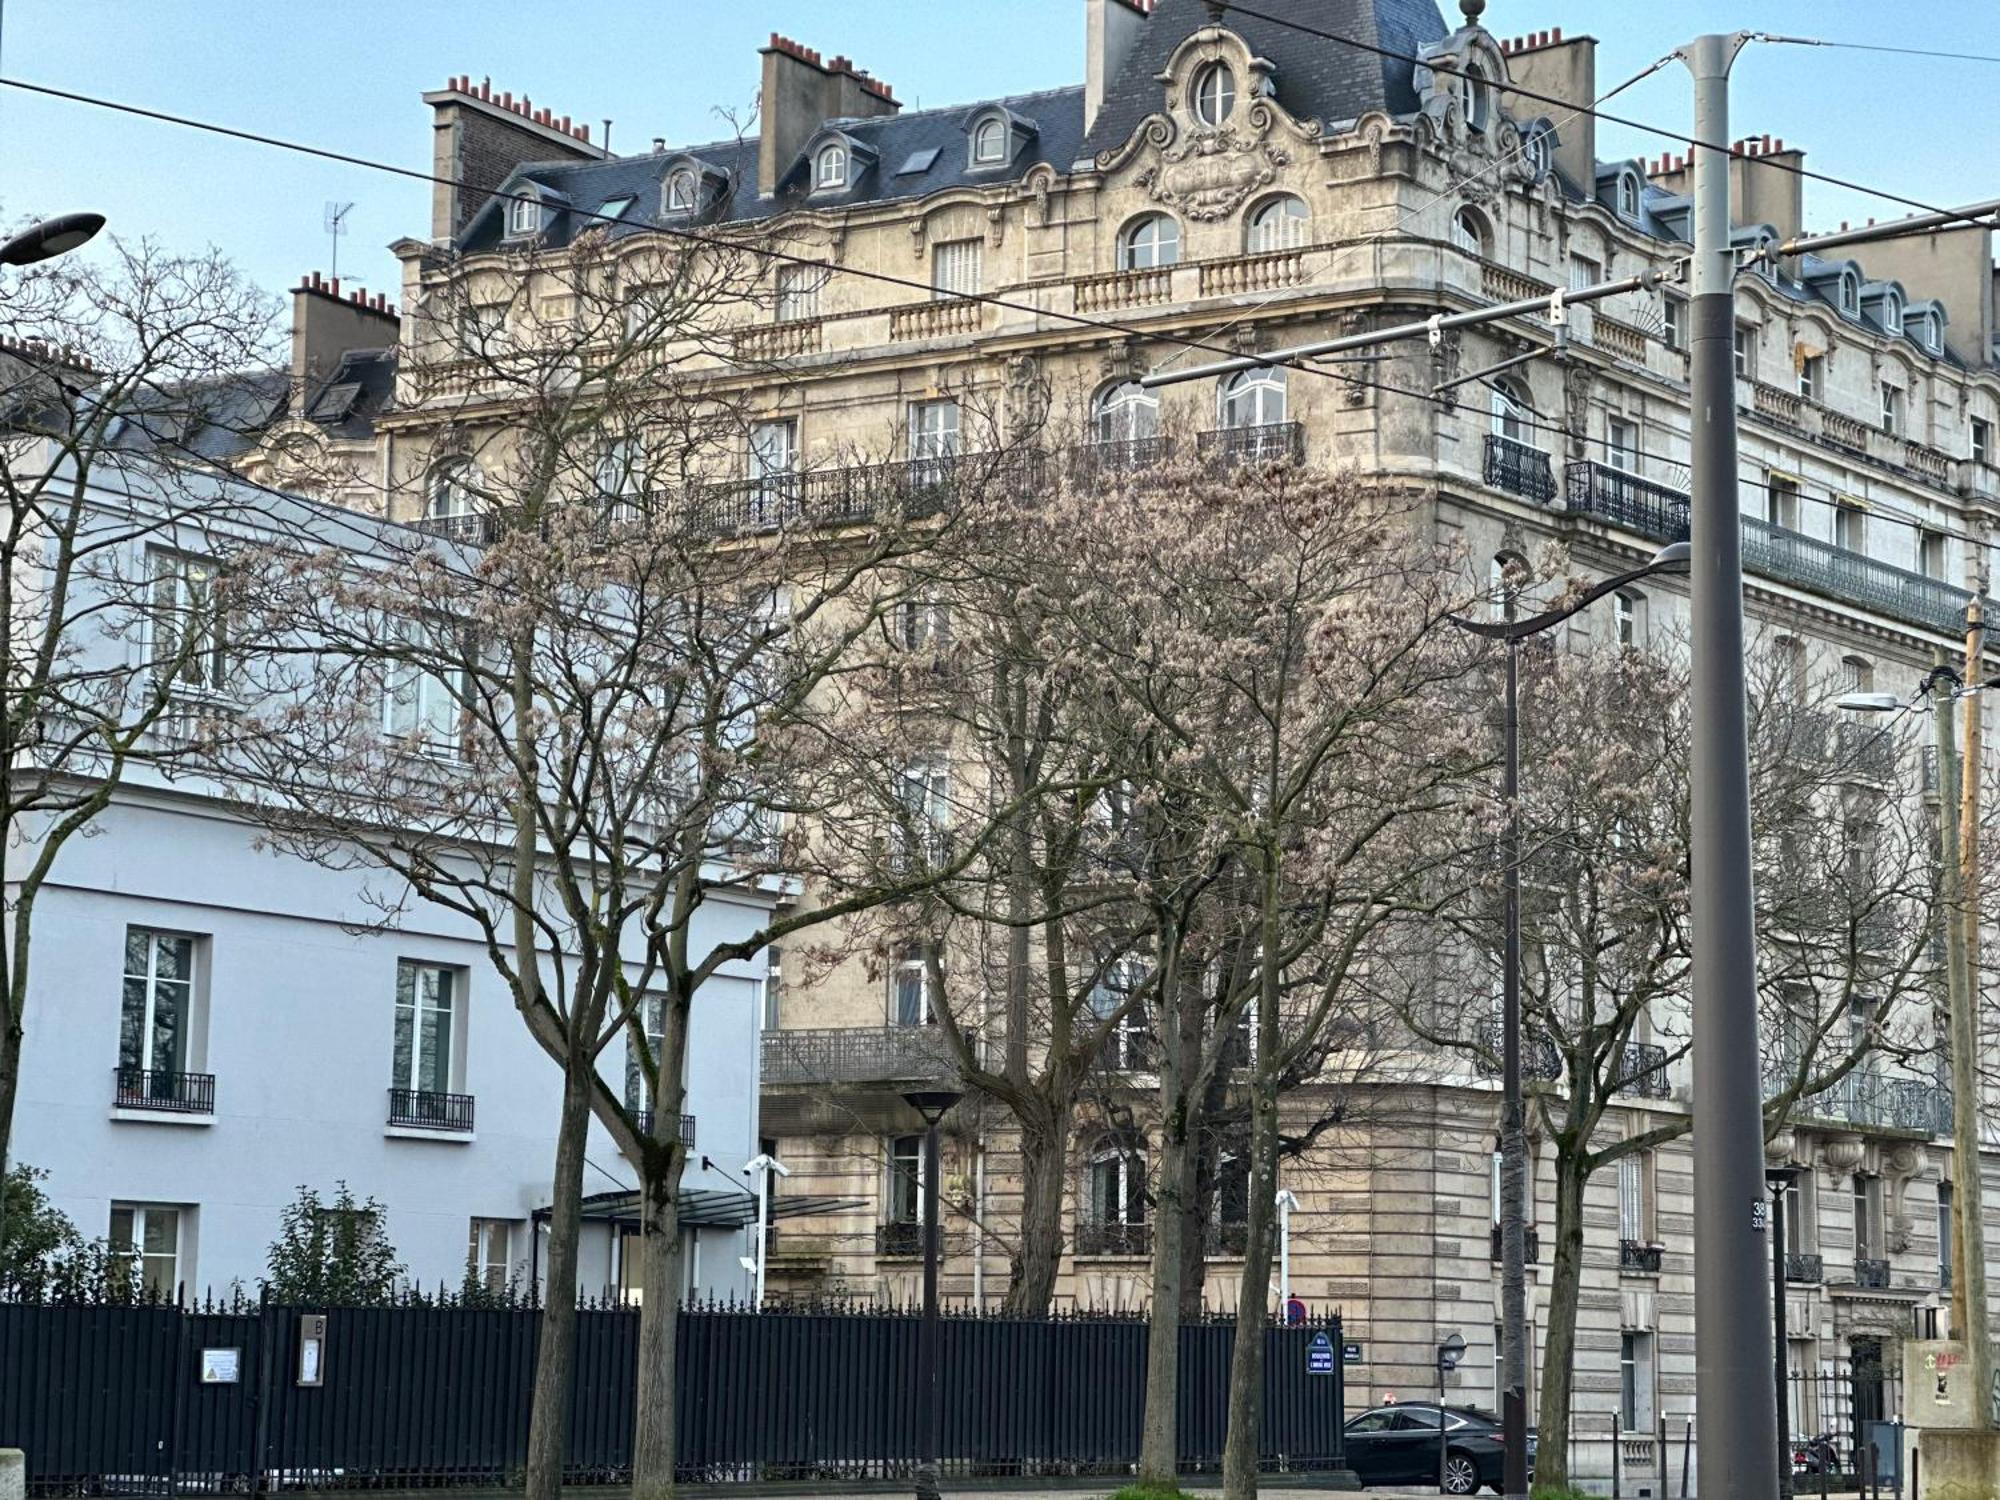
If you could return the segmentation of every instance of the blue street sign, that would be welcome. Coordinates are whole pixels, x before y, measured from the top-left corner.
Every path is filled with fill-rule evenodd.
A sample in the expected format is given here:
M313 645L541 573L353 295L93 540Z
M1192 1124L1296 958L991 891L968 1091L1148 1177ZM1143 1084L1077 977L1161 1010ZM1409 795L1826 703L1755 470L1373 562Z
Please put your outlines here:
M1364 1354L1363 1345L1358 1342L1347 1342L1342 1345L1342 1359L1344 1364L1356 1364L1364 1362Z
M1308 1374L1320 1375L1333 1373L1335 1358L1334 1349L1329 1335L1322 1331L1314 1335L1308 1350Z

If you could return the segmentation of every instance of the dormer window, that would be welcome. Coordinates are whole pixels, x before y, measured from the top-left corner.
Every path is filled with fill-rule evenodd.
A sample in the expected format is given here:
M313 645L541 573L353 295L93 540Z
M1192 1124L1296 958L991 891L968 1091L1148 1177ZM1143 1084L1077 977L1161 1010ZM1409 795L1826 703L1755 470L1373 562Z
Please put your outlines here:
M698 201L698 184L694 171L680 168L669 175L666 187L666 210L671 213L688 213L694 210Z
M513 198L509 203L508 214L508 232L511 237L526 237L538 233L541 227L541 204L532 194L523 194Z
M1466 113L1467 124L1472 130L1482 132L1487 131L1491 117L1491 88L1483 71L1476 62L1468 62L1464 74Z
M1233 112L1236 99L1236 84L1233 71L1226 63L1212 62L1204 66L1195 74L1191 94L1194 114L1202 124L1212 127L1221 126Z
M1638 178L1631 173L1620 174L1618 181L1618 210L1621 215L1629 219L1636 219L1639 213L1640 203L1640 192Z
M1852 274L1843 274L1839 279L1838 301L1839 309L1844 316L1857 316L1859 312L1859 282Z
M1892 335L1897 335L1903 333L1903 312L1901 300L1893 292L1883 299L1882 321L1885 332Z
M1551 133L1546 130L1537 130L1525 139L1522 149L1522 158L1532 181L1539 184L1546 178L1552 166L1551 153Z
M996 117L980 121L974 128L971 137L971 164L976 167L1003 165L1007 158L1007 128L1004 122Z
M846 185L848 173L848 153L842 144L834 142L823 146L815 157L814 170L814 183L816 191L841 187Z

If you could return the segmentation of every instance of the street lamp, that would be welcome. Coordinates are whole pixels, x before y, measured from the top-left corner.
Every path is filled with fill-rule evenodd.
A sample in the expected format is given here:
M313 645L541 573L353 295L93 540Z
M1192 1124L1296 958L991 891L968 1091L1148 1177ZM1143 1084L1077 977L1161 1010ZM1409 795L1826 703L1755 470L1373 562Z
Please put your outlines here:
M938 1306L940 1121L963 1097L960 1091L942 1087L904 1092L903 1097L925 1123L923 1166L924 1301L919 1350L919 1450L915 1481L916 1500L940 1500L939 1437L942 1389L939 1378L939 1311Z
M59 256L77 248L95 236L105 226L104 215L86 212L63 215L34 224L0 244L0 265L24 266Z
M1774 1314L1774 1361L1773 1370L1778 1447L1778 1494L1781 1500L1790 1500L1795 1492L1789 1426L1788 1380L1787 1277L1787 1251L1784 1209L1786 1194L1794 1190L1793 1184L1801 1169L1788 1165L1767 1165L1765 1175L1772 1197L1772 1291Z
M1503 795L1507 805L1504 870L1501 1169L1502 1365L1503 1494L1513 1500L1526 1496L1528 1484L1526 1393L1527 1376L1525 1266L1526 1260L1526 1140L1522 1095L1520 957L1520 871L1518 660L1521 642L1558 625L1606 595L1650 575L1687 572L1690 552L1687 542L1676 542L1660 550L1648 564L1604 580L1570 604L1521 620L1508 619L1487 622L1454 615L1451 622L1474 635L1506 644Z

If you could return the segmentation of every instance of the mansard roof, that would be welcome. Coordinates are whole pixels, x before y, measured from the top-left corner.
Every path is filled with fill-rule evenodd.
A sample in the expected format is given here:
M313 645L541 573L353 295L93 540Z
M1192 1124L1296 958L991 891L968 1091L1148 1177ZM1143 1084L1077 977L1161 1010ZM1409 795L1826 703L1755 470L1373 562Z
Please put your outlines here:
M1277 102L1296 119L1330 124L1377 111L1406 116L1419 108L1411 61L1375 54L1297 29L1300 25L1412 57L1449 34L1436 0L1263 0L1257 8L1274 19L1227 10L1223 25L1242 38L1253 54L1273 64L1272 81ZM1172 55L1188 37L1210 23L1205 0L1159 0L1107 91L1082 153L1087 157L1120 146L1163 103L1159 78Z

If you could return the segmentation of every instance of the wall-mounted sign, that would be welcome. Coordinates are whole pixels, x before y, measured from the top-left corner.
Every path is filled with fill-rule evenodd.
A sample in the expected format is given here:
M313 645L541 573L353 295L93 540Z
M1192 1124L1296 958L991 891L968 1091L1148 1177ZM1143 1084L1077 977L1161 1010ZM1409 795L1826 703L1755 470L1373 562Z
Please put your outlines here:
M1308 1375L1323 1375L1333 1373L1335 1366L1334 1349L1329 1335L1324 1332L1317 1332L1308 1347Z
M296 1384L302 1387L323 1385L323 1359L327 1320L324 1315L302 1315L300 1319Z
M201 1351L199 1380L205 1384L237 1384L240 1380L240 1347L205 1348Z

